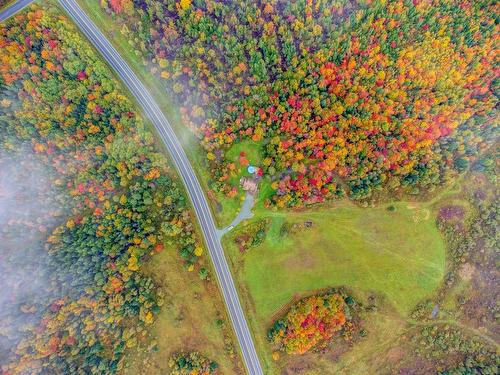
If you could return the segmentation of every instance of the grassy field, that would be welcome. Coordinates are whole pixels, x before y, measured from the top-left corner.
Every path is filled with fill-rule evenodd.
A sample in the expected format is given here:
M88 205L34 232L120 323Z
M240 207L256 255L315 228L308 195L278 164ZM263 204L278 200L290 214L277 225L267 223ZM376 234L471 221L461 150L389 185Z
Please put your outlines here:
M332 285L349 285L357 289L372 290L386 294L388 299L398 311L405 314L421 299L440 282L444 269L444 246L429 212L424 209L410 209L406 203L396 204L396 211L390 212L384 208L365 209L347 204L334 209L299 213L277 213L272 216L272 223L265 244L249 252L245 257L244 269L249 290L253 297L259 317L270 316L295 294ZM280 229L285 220L292 224L300 224L308 220L313 222L312 228L281 238ZM280 268L283 272L261 272Z
M232 331L225 313L225 308L215 282L207 283L200 280L196 273L190 273L181 268L181 260L176 254L174 249L170 248L159 254L149 263L146 272L150 274L161 288L165 296L165 303L151 331L157 345L157 351L147 350L154 342L146 340L142 349L134 351L128 362L129 367L125 373L132 375L139 374L152 375L169 373L168 366L168 359L174 353L180 351L199 351L219 364L222 374L234 374L243 373L242 364L237 355L238 349L234 347L236 355L232 357L225 352L226 340L232 341ZM226 324L223 328L216 323L220 316L225 320Z
M372 208L362 208L347 202L336 203L328 208L287 212L268 212L257 205L256 215L252 220L270 219L270 225L265 242L260 246L242 255L234 243L234 236L245 229L243 225L224 238L225 246L256 337L257 344L264 366L270 374L279 373L284 368L307 369L306 362L315 363L309 372L301 369L300 373L321 374L345 371L362 374L377 365L376 355L401 333L408 314L419 301L431 297L440 284L445 272L445 246L435 223L435 208L452 193L448 190L427 203L401 202L392 204L394 211L387 210L389 205ZM348 353L333 362L329 359L313 354L298 358L291 357L275 362L271 358L271 348L265 339L267 329L273 320L283 312L290 301L308 293L332 286L346 286L363 301L370 295L376 295L383 308L370 316L368 324L370 332L365 340ZM300 226L296 233L280 235L281 226L286 222ZM376 356L369 361L358 360L372 354ZM305 221L313 221L309 229L304 226Z

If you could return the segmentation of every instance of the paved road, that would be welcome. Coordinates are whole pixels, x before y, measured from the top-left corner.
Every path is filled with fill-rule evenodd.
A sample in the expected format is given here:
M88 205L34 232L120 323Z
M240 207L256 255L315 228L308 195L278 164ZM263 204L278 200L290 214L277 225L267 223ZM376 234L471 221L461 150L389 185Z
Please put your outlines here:
M241 348L246 368L251 375L259 375L263 373L245 317L239 299L221 244L215 224L208 204L200 184L184 151L170 124L151 95L131 69L111 44L74 0L59 0L59 2L82 31L115 71L130 90L140 104L142 108L157 130L162 140L167 147L180 174L190 197L210 254L234 330ZM20 0L12 6L18 10L29 4L30 0ZM0 21L4 20L14 13L10 8L0 14Z
M0 22L5 20L9 18L33 2L33 0L18 0L6 9L0 13Z
M254 216L252 210L254 203L254 196L246 191L245 199L241 208L236 217L229 225L222 229L218 230L218 235L221 237L230 231L239 224L243 221Z

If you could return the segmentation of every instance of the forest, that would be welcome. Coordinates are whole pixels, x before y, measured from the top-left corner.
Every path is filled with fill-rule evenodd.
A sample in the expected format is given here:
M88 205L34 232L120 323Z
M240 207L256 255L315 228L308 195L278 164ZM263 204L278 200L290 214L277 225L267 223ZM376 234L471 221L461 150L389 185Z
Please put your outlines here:
M109 70L65 17L55 10L34 6L0 25L0 100L0 189L2 248L0 256L0 279L6 292L0 312L0 361L2 374L73 373L112 374L122 369L125 351L137 345L137 338L154 320L164 302L164 297L151 278L143 273L143 266L168 243L180 249L179 265L206 277L202 246L196 237L187 202L177 177L153 141L153 136ZM215 371L216 363L208 363Z
M101 2L108 12L123 22L121 30L135 50L153 62L152 72L165 81L170 93L180 106L184 122L198 137L205 150L212 176L211 189L233 196L236 188L230 180L240 166L225 157L231 147L247 140L263 151L261 169L273 192L269 204L285 207L297 207L346 195L355 200L364 199L379 193L396 191L416 194L442 184L466 169L479 153L491 145L497 122L498 71L495 67L498 26L494 15L498 13L498 4L489 0L469 1L409 0L389 1L345 0L249 1L167 0L109 0Z

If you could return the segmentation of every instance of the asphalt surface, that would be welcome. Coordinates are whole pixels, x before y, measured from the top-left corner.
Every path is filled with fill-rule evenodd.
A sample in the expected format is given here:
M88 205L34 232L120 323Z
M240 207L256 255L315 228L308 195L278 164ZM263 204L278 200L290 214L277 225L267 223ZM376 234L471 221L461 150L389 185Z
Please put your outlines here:
M7 8L4 11L0 12L0 22L5 20L9 18L33 2L33 0L18 0Z
M252 210L254 203L254 196L248 192L245 193L245 199L241 208L236 217L229 225L222 229L218 230L219 238L230 231L240 223L245 220L254 216Z
M127 64L107 39L79 6L75 0L59 0L59 2L80 29L111 66L126 85L137 100L145 113L154 125L163 142L166 146L183 181L190 198L200 225L209 251L236 336L240 345L245 365L250 375L259 375L263 373L255 348L225 256L221 244L215 224L206 198L193 169L183 149L170 124L149 92ZM29 4L32 0L20 0L0 14L1 22Z

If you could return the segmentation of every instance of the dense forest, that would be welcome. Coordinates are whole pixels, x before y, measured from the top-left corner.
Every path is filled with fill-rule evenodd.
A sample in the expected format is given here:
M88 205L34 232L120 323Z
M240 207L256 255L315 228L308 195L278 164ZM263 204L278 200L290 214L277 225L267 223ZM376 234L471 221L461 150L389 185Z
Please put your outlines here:
M231 146L247 140L262 151L262 168L273 189L272 202L280 207L304 205L347 194L354 199L364 199L380 189L414 193L439 185L457 173L467 169L470 163L494 138L498 89L498 71L495 67L498 29L498 4L489 0L470 1L412 0L389 1L345 0L328 1L314 0L282 1L166 0L108 0L100 3L124 22L121 30L138 52L154 63L152 71L164 79L171 94L177 98L185 122L201 140L211 165L212 176L211 189L231 195L234 190L229 179L238 167L224 156Z
M482 176L458 198L437 209L437 223L447 247L446 277L434 297L419 304L404 323L406 334L395 343L405 349L400 367L447 374L498 374L498 196L496 189L496 154L492 154L498 138L498 4L490 0L261 0L100 0L100 5L115 19L137 54L151 61L151 72L159 77L180 109L183 122L200 139L211 172L210 190L233 196L238 168L249 165L244 151L237 162L228 158L229 150L243 143L260 151L262 163L257 169L272 192L264 207L300 207L344 196L357 201L385 193L417 193L438 187L469 169ZM144 267L158 253L178 248L179 266L205 280L210 277L182 186L126 92L72 24L56 10L36 5L0 25L0 276L4 291L0 296L0 374L112 374L122 371L127 350L137 347L167 300ZM298 299L270 323L267 339L274 357L319 354L327 346L354 346L351 335L365 336L362 305L338 289ZM172 374L217 374L220 365L200 352L179 351L164 359ZM269 233L270 221L263 218L247 226L234 240L242 257L255 250L276 233ZM300 227L281 226L278 239L316 224L308 220ZM234 352L229 336L226 351Z
M137 336L153 321L164 301L150 277L144 275L142 267L154 254L163 250L165 244L177 246L188 270L203 270L202 249L196 239L187 203L177 179L153 141L153 137L109 70L67 20L56 11L35 6L0 25L0 181L1 227L0 280L7 294L2 294L0 317L0 362L2 374L71 373L111 374L122 368L125 350L136 345Z

